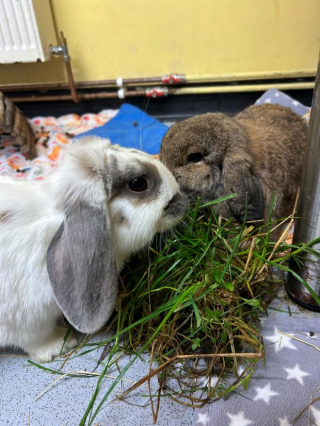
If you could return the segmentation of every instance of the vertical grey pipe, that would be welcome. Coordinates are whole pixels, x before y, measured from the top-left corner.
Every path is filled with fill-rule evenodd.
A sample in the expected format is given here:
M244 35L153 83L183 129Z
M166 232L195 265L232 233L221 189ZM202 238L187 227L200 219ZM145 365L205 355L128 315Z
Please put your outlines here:
M307 243L320 236L320 58L319 60L316 81L313 97L312 104L306 153L302 174L300 197L298 205L296 224L294 234L294 243L298 243L302 242ZM295 262L291 261L290 267L308 283L317 296L320 296L320 260L311 255L304 255L302 261L302 265L298 266ZM299 304L311 310L320 311L320 307L303 284L290 273L288 277L287 289L289 296ZM320 252L320 244L316 244L313 248Z

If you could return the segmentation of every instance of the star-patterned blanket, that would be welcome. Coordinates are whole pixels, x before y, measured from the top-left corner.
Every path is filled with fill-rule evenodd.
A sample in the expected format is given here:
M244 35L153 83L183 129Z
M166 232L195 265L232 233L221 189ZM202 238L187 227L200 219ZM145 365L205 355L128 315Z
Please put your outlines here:
M312 319L280 316L282 317L264 318L261 331L264 339L266 354L266 362L259 362L250 380L248 389L237 388L237 394L231 394L226 401L221 400L212 404L208 404L200 410L195 410L193 426L320 426L320 317Z
M305 118L306 122L309 122L310 108L305 106L299 102L293 99L285 93L273 88L265 92L255 103L256 105L260 105L265 103L278 104L282 106L290 108L294 112L299 115Z

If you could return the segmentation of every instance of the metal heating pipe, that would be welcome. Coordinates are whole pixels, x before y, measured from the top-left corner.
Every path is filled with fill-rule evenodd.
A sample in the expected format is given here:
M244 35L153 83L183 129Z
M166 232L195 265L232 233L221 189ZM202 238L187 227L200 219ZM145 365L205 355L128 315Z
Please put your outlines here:
M144 89L134 90L120 89L122 96L119 96L119 91L104 91L92 93L78 93L77 97L79 101L86 100L116 98L121 98L136 97L140 96L157 98L169 95L197 95L204 94L227 93L263 91L269 90L271 86L281 90L311 89L315 86L313 82L306 82L302 83L296 82L294 83L280 83L271 85L269 84L262 84L256 85L252 84L248 85L240 85L197 87L169 88L167 87L148 87ZM72 95L40 95L34 96L27 95L25 96L9 96L13 103L32 102L63 101L69 101L74 99Z
M90 81L74 82L76 89L104 88L135 87L140 86L167 85L171 86L185 83L185 75L172 73L168 75L164 75L160 77L128 78L121 78L109 80ZM42 91L44 92L52 90L62 90L69 89L69 83L40 83L36 84L21 84L0 86L0 91L5 92L28 91ZM314 75L308 76L306 77L313 77Z
M319 59L318 68L312 104L308 139L302 175L300 197L298 205L296 225L294 235L294 243L308 243L320 236L320 57ZM302 266L291 260L290 268L306 281L317 296L320 296L320 259L308 254L304 256ZM287 291L289 295L294 301L308 309L316 311L320 311L320 307L305 286L295 277L291 274L289 274L287 286ZM320 243L313 245L314 250L320 251Z
M78 89L103 88L132 87L168 85L171 86L183 84L189 84L218 83L239 82L270 79L277 80L292 78L296 79L305 77L312 78L315 76L315 72L308 70L292 70L283 72L253 73L228 74L210 75L190 75L172 73L167 75L155 77L129 78L123 78L94 81L85 81L75 82L75 87ZM69 83L39 83L37 84L24 84L6 85L0 86L0 91L5 92L28 91L39 91L46 92L52 90L64 90L69 89ZM313 84L313 82L301 82L303 84ZM122 83L119 85L119 80ZM295 84L294 82L288 84Z

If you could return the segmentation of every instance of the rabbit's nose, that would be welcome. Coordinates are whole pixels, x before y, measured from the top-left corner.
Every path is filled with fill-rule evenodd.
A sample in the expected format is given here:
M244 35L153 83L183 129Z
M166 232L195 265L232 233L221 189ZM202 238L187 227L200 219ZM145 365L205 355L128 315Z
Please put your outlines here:
M177 192L168 203L164 210L167 215L170 214L178 217L185 213L189 206L189 201L186 194L183 192Z

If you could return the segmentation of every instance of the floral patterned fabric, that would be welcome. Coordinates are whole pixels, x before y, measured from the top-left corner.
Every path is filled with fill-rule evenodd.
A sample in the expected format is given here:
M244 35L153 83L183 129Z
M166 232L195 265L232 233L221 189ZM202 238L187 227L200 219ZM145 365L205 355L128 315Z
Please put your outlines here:
M55 168L56 168L63 155L66 148L70 144L73 137L99 126L103 125L117 114L118 110L104 110L97 114L92 114L88 113L81 116L74 114L70 114L56 118L54 117L35 117L29 121L36 136L36 145L38 156L32 161L27 160L20 151L20 147L14 145L14 139L10 136L0 136L0 175L12 176L20 179L37 180L42 179Z

